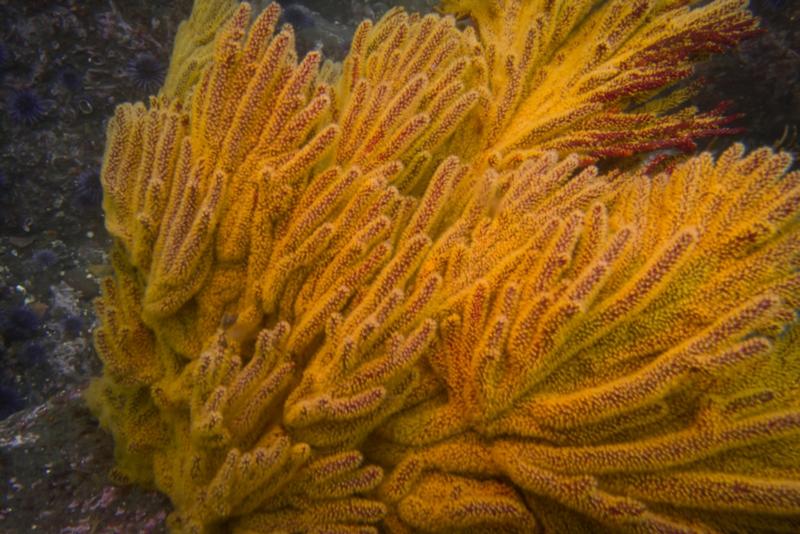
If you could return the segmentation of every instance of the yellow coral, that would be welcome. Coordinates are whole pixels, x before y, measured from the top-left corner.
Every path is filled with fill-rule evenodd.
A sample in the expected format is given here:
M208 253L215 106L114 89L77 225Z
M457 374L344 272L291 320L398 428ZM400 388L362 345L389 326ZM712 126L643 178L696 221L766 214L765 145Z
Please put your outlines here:
M674 110L693 92L692 86L669 92L663 90L689 75L697 55L714 52L755 32L755 23L742 0L724 0L711 2L656 0L444 0L445 9L474 17L483 38L491 95L487 117L486 147L496 165L512 166L552 148L562 153L576 152L594 157L623 156L664 147L694 148L693 137L718 134L725 121L719 109L700 115L693 109Z
M102 176L107 227L114 238L113 277L104 280L95 343L105 369L86 394L90 405L116 441L115 479L154 485L172 499L174 531L298 532L612 530L696 532L764 528L789 530L800 517L800 330L794 311L800 304L800 173L788 171L792 158L763 148L746 156L737 144L716 159L704 153L652 177L639 170L601 175L586 160L691 144L692 137L723 133L724 117L678 108L691 91L666 89L690 73L692 60L751 34L756 26L741 2L605 1L446 1L445 10L472 16L478 31L449 16L419 16L392 9L380 22L360 24L343 65L324 64L316 51L297 61L291 26L275 31L281 10L273 3L252 20L251 6L225 0L196 0L192 15L180 28L165 86L148 104L121 105L110 122Z

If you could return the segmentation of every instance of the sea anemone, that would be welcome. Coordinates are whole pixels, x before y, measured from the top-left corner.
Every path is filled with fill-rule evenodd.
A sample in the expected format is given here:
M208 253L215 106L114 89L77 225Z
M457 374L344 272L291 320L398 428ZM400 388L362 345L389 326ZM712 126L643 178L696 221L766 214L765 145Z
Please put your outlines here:
M35 251L32 256L34 262L39 269L43 271L53 266L58 263L59 259L58 255L51 249L46 248Z
M83 322L82 318L76 315L70 315L63 319L62 325L65 334L74 337L79 335L83 329Z
M140 53L128 64L127 71L128 76L136 87L148 93L154 93L160 88L164 81L166 69L163 63L153 55L149 53Z
M102 186L100 180L99 173L95 170L89 170L82 173L77 177L75 185L75 202L79 207L88 208L98 208L102 202Z
M0 328L6 341L10 342L29 339L36 335L40 327L41 322L38 316L29 308L25 306L19 306L5 313L0 319Z
M46 359L47 351L44 346L39 343L34 342L27 345L22 352L22 356L24 361L29 364L35 364L43 362Z
M28 89L23 89L12 93L7 102L7 115L15 122L21 124L30 125L38 122L45 116L46 112L44 104L40 96L32 90Z
M65 66L58 71L57 76L58 82L65 88L71 92L80 92L83 87L83 75L76 69L70 66Z

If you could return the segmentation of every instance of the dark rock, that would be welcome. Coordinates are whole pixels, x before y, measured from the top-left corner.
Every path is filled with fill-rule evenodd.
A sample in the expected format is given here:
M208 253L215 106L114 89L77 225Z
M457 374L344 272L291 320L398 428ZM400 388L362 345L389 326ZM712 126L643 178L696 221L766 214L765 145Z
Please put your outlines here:
M111 437L100 429L83 402L81 389L72 389L57 395L45 404L19 412L0 423L0 469L3 473L1 494L5 495L0 512L0 532L89 533L166 533L165 519L170 507L169 502L162 495L135 487L121 487L110 484L107 474L113 463L113 449Z

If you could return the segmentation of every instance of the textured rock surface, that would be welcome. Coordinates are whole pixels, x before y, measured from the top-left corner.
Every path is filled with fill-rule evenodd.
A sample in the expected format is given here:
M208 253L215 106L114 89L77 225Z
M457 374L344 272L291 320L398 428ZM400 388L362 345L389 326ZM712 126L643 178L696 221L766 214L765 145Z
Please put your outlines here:
M80 389L73 389L57 395L44 404L17 413L0 423L0 471L2 483L0 490L0 533L27 532L66 533L157 533L166 531L164 523L169 502L157 493L134 488L112 486L108 481L107 474L113 455L111 438L99 428L84 405Z

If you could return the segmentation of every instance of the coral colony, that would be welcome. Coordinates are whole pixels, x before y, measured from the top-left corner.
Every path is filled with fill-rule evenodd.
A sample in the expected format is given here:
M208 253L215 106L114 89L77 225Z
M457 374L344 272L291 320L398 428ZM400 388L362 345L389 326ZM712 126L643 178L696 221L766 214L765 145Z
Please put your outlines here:
M326 63L317 51L298 59L291 25L276 29L281 9L274 3L254 17L248 4L224 0L196 0L190 17L179 29L164 86L150 102L120 105L109 124L102 178L107 229L113 234L112 276L103 281L95 343L105 369L86 394L91 407L116 441L115 481L153 485L175 505L168 524L176 532L600 532L790 531L800 520L800 271L800 179L788 154L733 144L718 154L691 155L696 138L732 133L720 108L706 113L682 105L691 95L692 62L742 41L759 30L743 1L447 0L440 15L419 16L393 8L379 21L360 24L343 64ZM644 155L660 151L641 171ZM455 24L468 15L475 24Z

